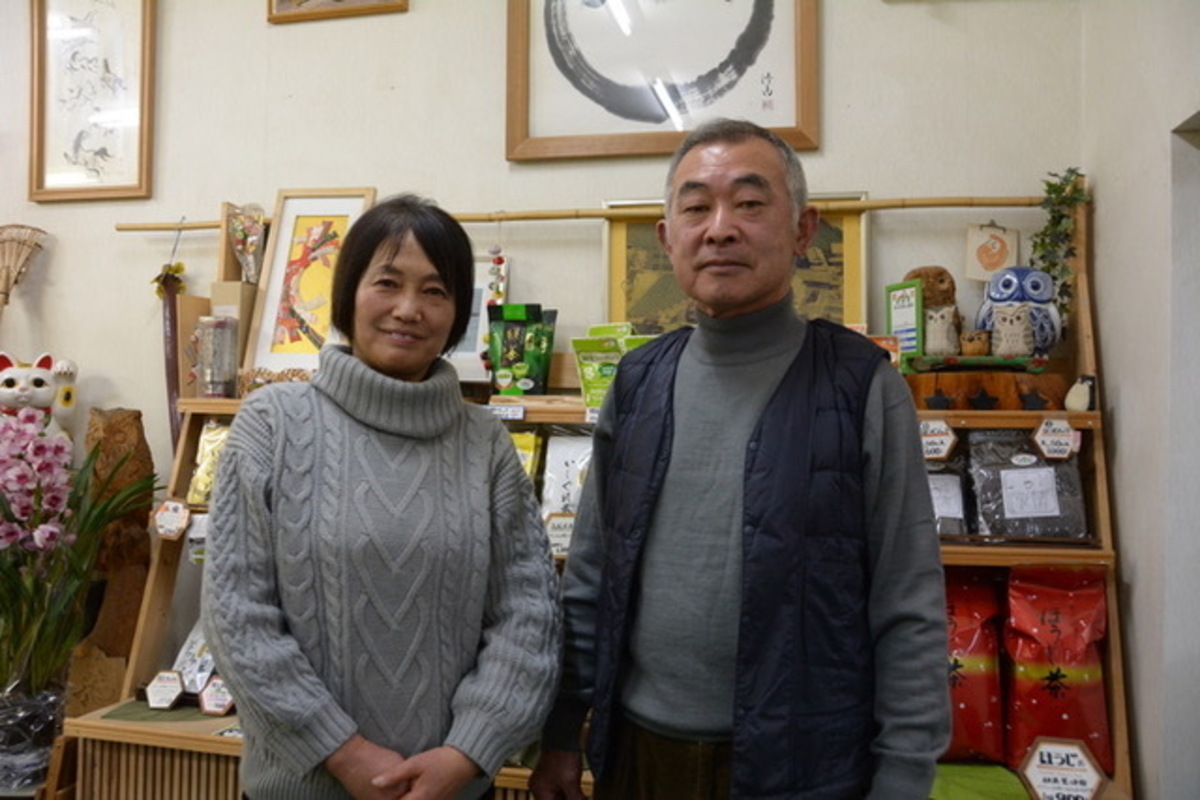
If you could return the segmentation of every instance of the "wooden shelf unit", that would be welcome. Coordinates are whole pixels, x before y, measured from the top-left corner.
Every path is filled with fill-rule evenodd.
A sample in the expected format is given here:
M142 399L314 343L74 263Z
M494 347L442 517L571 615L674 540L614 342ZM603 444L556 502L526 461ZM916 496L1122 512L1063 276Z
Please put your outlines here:
M1081 470L1088 497L1088 514L1097 542L1091 546L1023 544L943 544L944 563L1004 568L1019 565L1098 565L1106 567L1109 623L1105 652L1105 672L1115 767L1111 782L1129 796L1132 780L1119 613L1117 563L1110 513L1103 424L1101 412L920 411L921 419L943 419L951 428L1035 428L1046 418L1065 419L1086 437L1080 456ZM106 723L88 716L71 722L67 733L96 748L104 743L130 751L109 756L123 760L119 769L137 771L138 748L155 746L182 754L197 752L236 761L240 740L213 742L213 737L186 730L172 730L172 723ZM183 543L157 540L125 684L125 694L131 697L164 665L158 664ZM1098 374L1087 272L1090 205L1076 210L1076 310L1072 322L1072 338L1050 368L1067 375ZM577 393L578 381L571 358L557 353L552 363L551 385L567 389L569 393L532 397L491 397L487 401L502 419L519 407L521 422L535 424L587 424L587 414ZM191 398L178 402L183 421L168 490L171 498L185 498L193 470L199 434L208 418L232 419L241 401ZM1040 197L1022 198L950 198L903 201L875 201L870 210L972 206L1036 205ZM498 800L527 800L531 795L524 789L529 770L508 766L497 775L496 786ZM238 795L221 791L196 796L235 800ZM121 796L138 798L169 797L152 791ZM228 748L218 753L206 748ZM87 766L81 761L81 779ZM114 760L108 771L118 770ZM94 796L83 793L79 800Z

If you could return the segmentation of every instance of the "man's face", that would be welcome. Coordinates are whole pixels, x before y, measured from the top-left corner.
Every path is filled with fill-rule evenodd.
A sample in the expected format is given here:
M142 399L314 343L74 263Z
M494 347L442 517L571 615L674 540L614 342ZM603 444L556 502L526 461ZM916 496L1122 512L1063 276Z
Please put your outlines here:
M765 140L751 139L736 143L719 142L698 146L687 153L679 163L670 188L671 202L665 219L657 225L658 238L672 263L676 280L701 311L713 317L731 317L756 311L782 299L790 289L794 257L803 254L816 228L817 212L809 206L796 218L787 186L785 167L777 151Z

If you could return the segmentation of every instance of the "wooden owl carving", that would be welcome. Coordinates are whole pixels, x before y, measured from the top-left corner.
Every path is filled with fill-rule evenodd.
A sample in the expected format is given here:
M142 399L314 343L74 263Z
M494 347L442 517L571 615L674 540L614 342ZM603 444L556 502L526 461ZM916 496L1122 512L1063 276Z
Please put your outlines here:
M969 331L963 331L960 335L960 340L961 354L964 356L987 356L990 352L990 332L986 331L973 330Z

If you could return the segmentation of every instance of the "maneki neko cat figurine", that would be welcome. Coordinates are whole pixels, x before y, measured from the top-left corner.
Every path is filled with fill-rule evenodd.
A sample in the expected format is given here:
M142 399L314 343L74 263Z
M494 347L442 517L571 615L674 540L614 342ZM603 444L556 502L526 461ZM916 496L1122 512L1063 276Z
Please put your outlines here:
M55 360L49 353L43 353L32 363L24 363L5 352L0 352L0 413L14 415L23 408L30 407L47 412L46 421L46 432L51 435L61 433L70 436L70 424L74 414L76 365L67 359Z

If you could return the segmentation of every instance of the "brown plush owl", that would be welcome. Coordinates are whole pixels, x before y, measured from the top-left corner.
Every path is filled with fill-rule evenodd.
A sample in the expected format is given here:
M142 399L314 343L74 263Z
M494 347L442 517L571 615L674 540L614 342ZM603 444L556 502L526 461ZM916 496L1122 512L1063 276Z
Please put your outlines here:
M919 279L922 283L923 293L923 303L926 308L956 305L956 285L952 274L945 267L933 265L911 269L902 279L906 281Z

